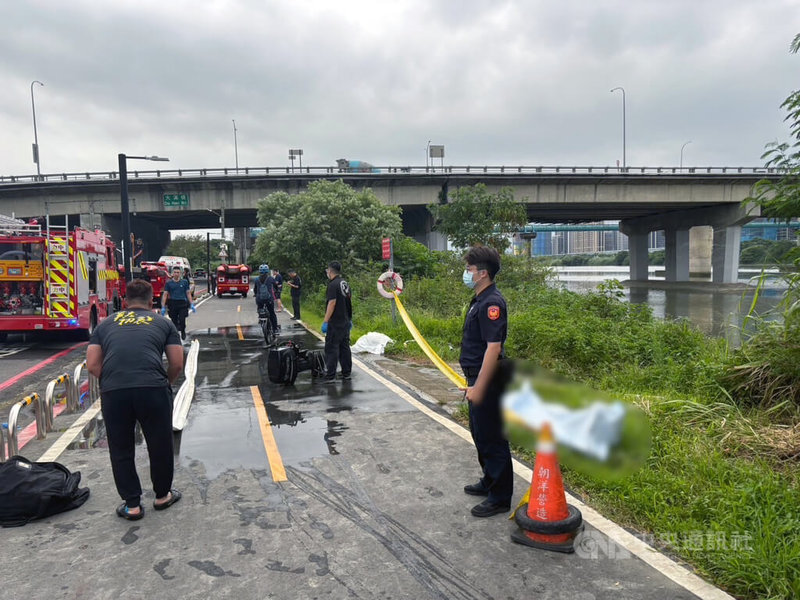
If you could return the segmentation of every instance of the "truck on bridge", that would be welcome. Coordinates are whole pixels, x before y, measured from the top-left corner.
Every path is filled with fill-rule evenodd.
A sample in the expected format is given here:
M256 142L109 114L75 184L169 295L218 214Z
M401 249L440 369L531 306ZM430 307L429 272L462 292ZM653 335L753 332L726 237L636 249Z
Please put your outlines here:
M336 162L340 172L378 173L380 173L380 169L375 168L372 164L364 161L343 159L337 159Z
M34 221L27 223L21 220L0 215L0 340L5 339L9 332L81 330L87 338L98 322L123 305L115 243L100 230L92 231L76 227L70 232L67 226L42 226Z

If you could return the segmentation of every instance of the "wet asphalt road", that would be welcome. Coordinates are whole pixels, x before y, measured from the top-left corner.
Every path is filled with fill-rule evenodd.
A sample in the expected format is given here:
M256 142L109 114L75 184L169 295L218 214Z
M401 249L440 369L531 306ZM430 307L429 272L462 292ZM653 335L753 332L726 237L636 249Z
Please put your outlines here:
M464 495L462 487L479 476L473 447L419 410L358 364L352 382L316 383L306 371L290 387L271 384L266 377L266 356L251 299L211 298L190 318L188 327L200 344L197 391L186 429L176 439L176 485L184 494L182 501L164 512L151 511L152 491L142 498L148 512L143 520L129 523L113 514L119 499L114 489L101 422L86 430L84 448L67 449L58 460L81 473L93 492L84 507L19 528L0 530L5 563L21 566L4 572L4 586L14 598L152 598L166 594L176 598L409 598L465 599L558 598L585 600L604 598L695 598L636 558L619 552L590 559L534 550L513 544L508 538L515 526L501 516L478 520L468 513L476 498ZM302 328L294 328L284 312L282 339L292 338L310 348L322 343ZM265 441L262 407L287 479L279 481ZM136 459L144 489L149 489L146 450L140 444ZM52 439L30 444L28 458L36 459ZM516 478L517 498L530 483Z

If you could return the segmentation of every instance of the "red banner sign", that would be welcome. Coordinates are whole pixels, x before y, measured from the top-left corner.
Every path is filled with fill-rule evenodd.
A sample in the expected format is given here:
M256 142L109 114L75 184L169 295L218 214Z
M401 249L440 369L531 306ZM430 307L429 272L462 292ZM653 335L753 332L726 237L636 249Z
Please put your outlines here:
M382 238L382 258L386 260L391 259L391 238Z

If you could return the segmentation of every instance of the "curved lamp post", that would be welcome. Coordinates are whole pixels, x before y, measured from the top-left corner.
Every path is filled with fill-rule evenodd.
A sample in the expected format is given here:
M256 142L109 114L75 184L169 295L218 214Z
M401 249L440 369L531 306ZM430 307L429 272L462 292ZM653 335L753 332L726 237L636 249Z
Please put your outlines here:
M238 149L237 130L234 119L232 119L233 127L234 138L235 152L235 166L237 174L239 169L238 158Z
M40 168L38 137L35 111L34 92L34 84L38 84L40 86L44 86L44 84L37 80L33 80L30 85L33 120L34 135L33 154L33 160L36 164L37 168L37 180L41 179Z
M682 173L683 165L683 158L684 148L689 144L693 142L691 141L687 141L681 146L680 155L680 165L679 169Z
M622 92L623 125L623 170L626 171L627 164L626 161L626 102L625 91L623 87L619 86L610 90L612 93L618 90Z

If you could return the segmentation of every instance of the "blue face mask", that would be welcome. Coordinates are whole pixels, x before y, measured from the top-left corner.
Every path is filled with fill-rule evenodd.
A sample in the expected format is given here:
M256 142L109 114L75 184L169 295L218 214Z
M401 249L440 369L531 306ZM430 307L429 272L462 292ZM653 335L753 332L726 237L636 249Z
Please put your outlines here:
M473 289L476 285L473 279L473 274L469 272L469 271L465 269L462 276L462 281L468 288Z

